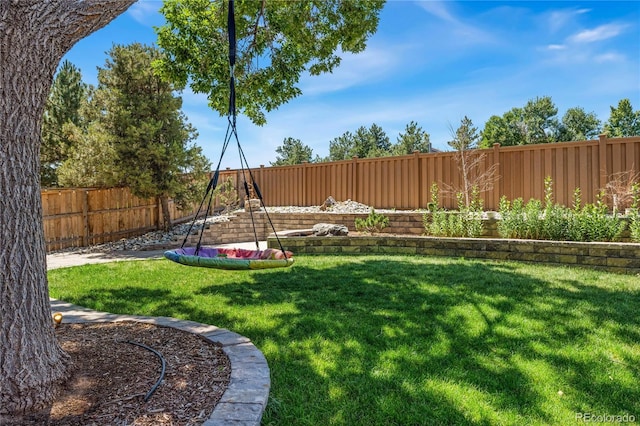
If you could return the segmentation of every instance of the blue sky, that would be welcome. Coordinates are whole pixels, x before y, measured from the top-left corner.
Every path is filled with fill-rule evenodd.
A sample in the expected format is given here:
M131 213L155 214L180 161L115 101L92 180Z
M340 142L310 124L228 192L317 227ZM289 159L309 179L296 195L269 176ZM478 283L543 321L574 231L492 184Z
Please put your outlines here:
M551 95L561 117L568 108L579 106L596 114L603 123L609 118L610 108L624 98L629 98L635 110L640 109L640 3L636 1L424 1L390 0L381 12L378 32L368 40L367 50L357 55L344 55L341 66L333 73L315 77L303 76L300 85L303 95L267 115L267 124L260 127L241 117L238 121L238 135L250 167L267 166L276 159L276 149L286 137L296 138L312 148L314 155L328 156L330 141L346 132L374 123L383 128L393 143L412 119L429 133L434 147L447 151L451 132L466 114L481 131L488 118L525 105L528 100ZM156 37L153 27L163 24L159 0L139 0L125 13L104 28L79 42L65 57L81 69L85 83L97 84L97 67L103 67L112 44L155 43ZM183 110L199 133L197 142L214 165L218 162L227 121L208 108L206 98L186 90L182 93ZM229 146L221 167L238 168L239 160L235 147Z

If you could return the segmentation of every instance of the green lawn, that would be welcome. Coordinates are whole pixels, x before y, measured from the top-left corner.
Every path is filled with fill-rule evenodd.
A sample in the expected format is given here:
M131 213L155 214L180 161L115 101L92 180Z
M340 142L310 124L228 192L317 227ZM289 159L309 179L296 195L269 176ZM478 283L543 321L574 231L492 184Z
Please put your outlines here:
M108 312L183 318L219 326L247 336L265 355L271 368L272 392L263 420L264 425L467 425L575 425L578 413L607 416L630 414L640 421L640 278L572 268L392 255L386 256L298 256L292 268L260 271L236 272L187 267L163 260L112 263L57 270L49 272L51 296L70 302Z

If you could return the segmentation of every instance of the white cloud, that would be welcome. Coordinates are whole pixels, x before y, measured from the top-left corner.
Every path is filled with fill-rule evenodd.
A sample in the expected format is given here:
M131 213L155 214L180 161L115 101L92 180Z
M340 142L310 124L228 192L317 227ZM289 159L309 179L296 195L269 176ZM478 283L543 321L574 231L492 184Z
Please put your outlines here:
M164 24L164 17L159 11L162 5L162 0L139 0L130 7L127 12L135 20L139 23L146 26L156 26Z
M548 51L549 50L564 50L566 49L566 45L558 44L551 44L547 46Z
M464 22L460 19L450 10L449 5L454 4L453 2L436 0L431 1L418 1L417 4L424 10L431 15L446 23L446 32L449 36L453 36L453 40L447 40L448 43L458 45L475 45L494 41L494 37L485 31L477 27ZM437 32L439 31L430 27L430 32Z
M604 40L618 36L624 29L626 25L612 24L605 24L589 30L584 30L569 37L569 42L580 43L589 43Z
M342 54L341 64L332 73L315 76L305 75L301 80L300 88L305 95L315 95L338 91L363 84L371 84L389 75L399 66L401 53L407 47L397 46L390 48L385 48L370 46L364 51L358 54Z
M548 17L548 27L551 32L556 32L564 28L569 24L576 19L576 16L588 13L591 9L570 9L568 10L557 10L550 13Z
M607 52L609 53L604 53L596 56L594 57L594 61L599 63L608 62L622 62L626 59L624 55L614 52Z
M452 14L447 7L447 2L438 0L433 0L429 1L418 1L417 4L423 9L429 13L437 17L442 20L452 23L460 25L461 24Z

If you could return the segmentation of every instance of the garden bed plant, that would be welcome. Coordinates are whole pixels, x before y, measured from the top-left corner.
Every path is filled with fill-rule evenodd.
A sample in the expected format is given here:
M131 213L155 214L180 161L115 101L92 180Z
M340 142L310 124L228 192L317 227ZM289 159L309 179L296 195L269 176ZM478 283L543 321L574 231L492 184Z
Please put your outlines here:
M497 228L500 237L506 238L591 242L609 242L620 241L628 225L629 240L640 243L640 184L633 184L630 189L631 205L623 215L615 206L612 210L605 202L605 190L600 191L595 203L582 203L580 188L574 190L572 207L568 207L553 203L552 180L548 177L545 181L545 192L543 201L532 199L526 202L521 198L510 201L504 195L500 201ZM470 203L465 205L463 194L457 193L458 210L449 210L439 207L439 188L434 184L431 189L432 199L429 210L423 217L425 235L445 237L481 237L484 231L483 207L478 188L473 189Z

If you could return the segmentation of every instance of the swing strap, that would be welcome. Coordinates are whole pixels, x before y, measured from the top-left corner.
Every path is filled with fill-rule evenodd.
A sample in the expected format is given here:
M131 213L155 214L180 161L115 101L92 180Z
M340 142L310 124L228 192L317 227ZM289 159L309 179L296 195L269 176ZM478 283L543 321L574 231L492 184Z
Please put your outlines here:
M244 179L244 187L246 198L251 196L246 177L248 173L252 187L262 206L265 206L262 194L252 171L249 167L238 137L236 123L237 116L235 82L235 68L237 49L234 0L229 0L228 17L227 26L228 30L230 75L229 86L230 90L229 95L228 125L220 157L216 168L208 185L203 198L181 246L183 249L205 202L208 198L204 219L200 232L195 254L197 255L201 247L204 231L206 227L206 221L211 212L212 208L215 189L217 188L220 172L221 163L230 141L234 138L239 152L241 172ZM278 243L279 247L284 255L285 251L266 208L265 214ZM259 251L259 246L253 209L249 208L256 248Z

